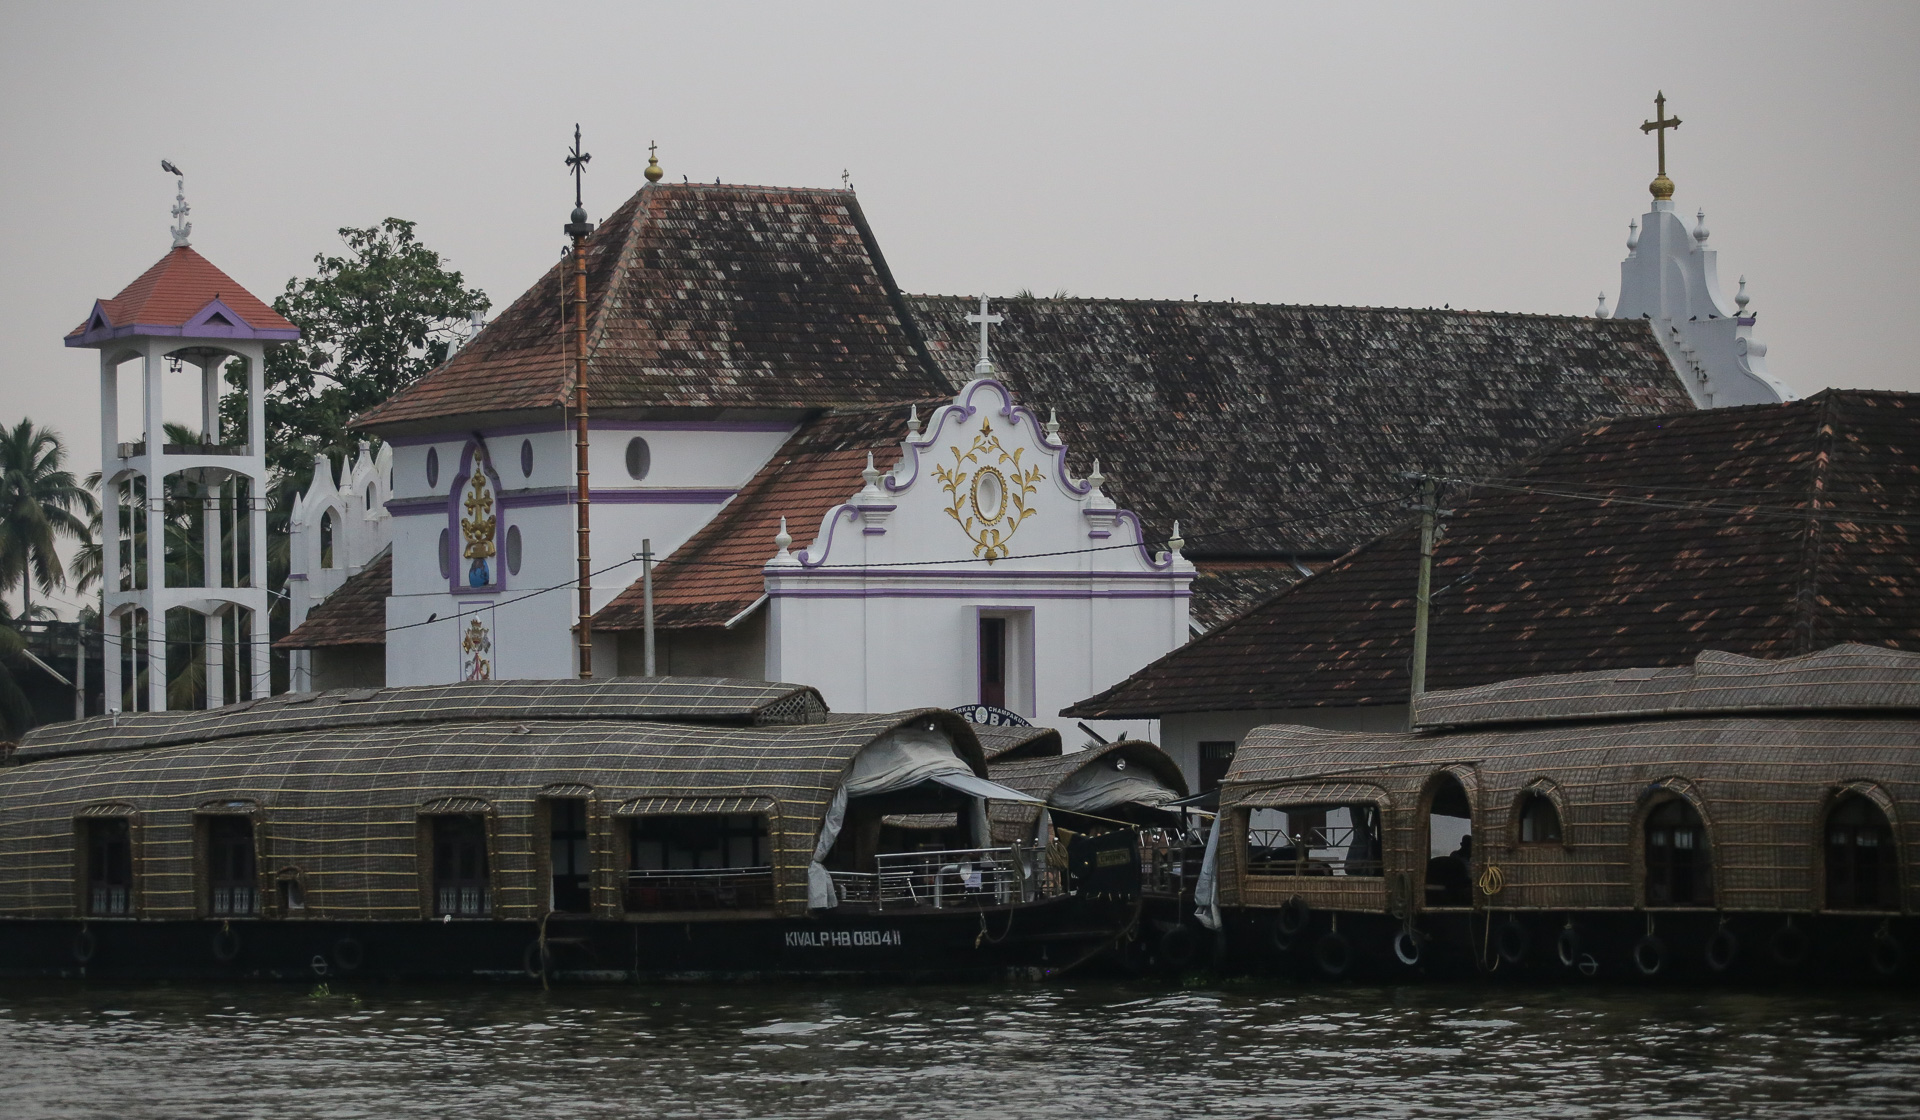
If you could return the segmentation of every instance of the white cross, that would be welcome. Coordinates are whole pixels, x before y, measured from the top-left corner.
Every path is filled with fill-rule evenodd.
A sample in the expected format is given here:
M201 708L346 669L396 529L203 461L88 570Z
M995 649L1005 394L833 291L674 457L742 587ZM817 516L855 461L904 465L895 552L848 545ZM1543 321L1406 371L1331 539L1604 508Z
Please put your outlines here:
M976 314L971 313L966 316L967 322L979 324L980 330L978 357L975 372L981 374L993 372L989 349L989 334L991 326L1003 322L1005 317L990 312L988 296L982 295L980 299L980 311Z

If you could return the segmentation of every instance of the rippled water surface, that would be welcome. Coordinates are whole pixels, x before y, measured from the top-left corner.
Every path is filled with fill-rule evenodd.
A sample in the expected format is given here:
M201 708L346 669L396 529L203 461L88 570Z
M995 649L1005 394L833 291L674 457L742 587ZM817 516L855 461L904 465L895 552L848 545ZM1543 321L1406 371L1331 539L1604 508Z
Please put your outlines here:
M322 996L283 989L0 987L0 1113L10 1117L171 1116L852 1117L1453 1117L1912 1117L1920 1114L1920 1003L1897 997L1444 988L1310 989L1247 985L1188 989L1090 984L1033 987L598 988L554 991L371 988Z

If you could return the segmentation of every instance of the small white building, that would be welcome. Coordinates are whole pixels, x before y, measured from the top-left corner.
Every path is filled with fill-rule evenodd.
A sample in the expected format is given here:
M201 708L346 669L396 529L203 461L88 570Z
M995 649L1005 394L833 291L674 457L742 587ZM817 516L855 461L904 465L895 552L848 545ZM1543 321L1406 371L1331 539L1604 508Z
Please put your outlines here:
M376 454L365 440L360 442L357 456L337 476L334 464L326 454L316 454L309 488L296 499L289 518L289 570L287 586L290 629L298 628L319 605L391 548L393 520L386 503L392 492L392 448L384 443ZM344 657L356 662L367 660L365 653L344 654L338 647L324 646L289 650L289 690L299 692L335 687L350 681L362 684L371 675L367 666L342 662Z

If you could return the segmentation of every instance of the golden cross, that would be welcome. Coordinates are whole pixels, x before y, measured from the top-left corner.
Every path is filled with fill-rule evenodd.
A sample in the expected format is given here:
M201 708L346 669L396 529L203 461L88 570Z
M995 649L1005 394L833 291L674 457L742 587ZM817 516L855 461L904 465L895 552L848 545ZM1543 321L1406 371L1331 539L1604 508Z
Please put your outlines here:
M1665 130L1678 128L1682 122L1678 117L1667 118L1664 110L1665 100L1663 90L1656 95L1656 120L1644 122L1641 127L1644 132L1656 132L1658 146L1659 176L1665 176Z

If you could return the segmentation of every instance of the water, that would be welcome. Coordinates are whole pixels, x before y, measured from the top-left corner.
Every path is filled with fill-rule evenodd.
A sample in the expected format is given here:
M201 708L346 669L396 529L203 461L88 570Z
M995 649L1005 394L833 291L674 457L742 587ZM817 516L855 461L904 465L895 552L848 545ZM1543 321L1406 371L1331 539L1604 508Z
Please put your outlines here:
M1083 983L1025 987L671 987L539 991L370 988L323 996L287 989L0 987L0 1113L8 1117L567 1117L1050 1117L1079 1120L1113 1117L1911 1117L1920 1114L1920 1001L1860 992L1828 996L1572 989L1172 987Z

